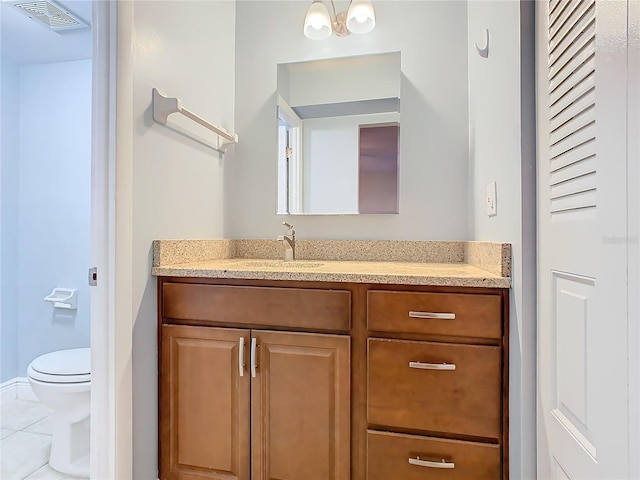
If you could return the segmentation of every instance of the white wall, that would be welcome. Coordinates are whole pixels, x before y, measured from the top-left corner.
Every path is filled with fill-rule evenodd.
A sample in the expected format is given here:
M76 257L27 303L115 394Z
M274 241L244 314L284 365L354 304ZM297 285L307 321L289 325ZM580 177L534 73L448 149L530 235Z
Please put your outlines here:
M469 217L471 238L475 240L511 242L513 250L510 304L510 473L513 479L536 479L535 434L536 337L535 220L535 139L533 1L514 2L473 0L469 2L469 86L470 208L473 214ZM488 217L485 212L486 185L493 180L497 180L497 217ZM473 43L483 44L483 32L486 27L490 32L489 56L485 59L478 55Z
M60 349L89 346L90 331L89 312L89 291L86 280L90 245L90 216L91 60L16 67L3 62L3 101L2 204L3 343L14 342L6 351L3 347L3 380L18 376L26 376L26 367L32 359L41 354ZM78 311L55 310L42 300L56 286L77 288L79 292Z
M225 172L225 236L232 238L272 238L281 232L281 222L286 219L295 225L299 238L435 239L466 239L468 235L468 188L467 11L466 2L377 0L375 5L378 22L374 31L368 34L314 41L302 35L302 24L309 3L297 1L237 1L236 24L236 128L241 139ZM402 51L400 197L400 215L301 217L276 216L277 150L276 107L277 63L394 51ZM337 2L338 9L346 7L346 2Z
M303 120L303 175L304 179L303 196L304 214L353 214L359 211L358 185L359 181L359 146L360 126L398 121L399 116L396 112L364 115L352 115L340 117L312 118Z
M18 270L18 218L19 138L19 73L17 65L2 58L1 66L0 93L0 214L0 292L2 293L0 307L0 383L15 378L18 374L18 284L17 280Z
M385 54L351 57L347 57L337 60L328 60L320 62L311 62L313 66L307 66L306 62L298 63L290 67L292 71L288 82L290 90L287 95L283 95L282 90L287 90L287 85L278 84L278 93L285 98L292 107L303 105L309 105L400 97L400 86L401 56L399 52Z
M132 257L131 270L126 266L117 267L117 282L121 285L131 282L132 318L125 313L118 321L119 326L132 321L133 416L133 477L137 480L157 479L157 402L156 327L157 321L156 280L150 276L153 239L190 238L220 238L223 232L223 171L229 160L221 158L216 151L192 137L202 137L205 143L217 141L214 135L201 129L195 123L170 117L169 123L183 129L185 134L152 121L152 88L157 87L170 96L179 97L186 107L210 122L234 130L234 25L235 9L233 1L204 2L200 1L146 1L127 3L119 7L118 105L118 161L121 166L116 180L120 194L117 207L117 228L121 233L116 248L128 248L130 230L132 250L120 258ZM127 297L121 286L119 298Z
M304 178L303 197L303 211L310 214L323 213L356 213L358 209L358 146L359 136L358 125L361 117L343 117L308 119L303 121L303 174Z
M89 346L90 327L89 316L89 291L86 280L90 245L90 170L91 60L39 65L18 66L2 60L2 214L2 381L26 374L27 364L37 356L54 350ZM56 311L42 300L56 286L79 289L78 311Z

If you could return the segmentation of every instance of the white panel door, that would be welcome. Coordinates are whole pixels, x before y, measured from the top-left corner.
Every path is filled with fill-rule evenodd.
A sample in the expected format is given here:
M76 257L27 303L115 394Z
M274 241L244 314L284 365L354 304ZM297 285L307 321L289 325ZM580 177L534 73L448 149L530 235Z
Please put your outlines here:
M537 3L538 226L538 476L542 479L624 479L629 477L627 357L627 178L627 2L618 0L552 0Z

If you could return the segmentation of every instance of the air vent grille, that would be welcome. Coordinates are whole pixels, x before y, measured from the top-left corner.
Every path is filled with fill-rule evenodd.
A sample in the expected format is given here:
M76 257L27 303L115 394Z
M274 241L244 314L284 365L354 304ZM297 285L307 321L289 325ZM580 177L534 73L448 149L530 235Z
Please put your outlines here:
M75 29L88 28L87 24L69 12L64 10L61 6L57 5L50 1L31 1L27 2L17 2L12 4L29 17L42 23L52 30L57 31Z

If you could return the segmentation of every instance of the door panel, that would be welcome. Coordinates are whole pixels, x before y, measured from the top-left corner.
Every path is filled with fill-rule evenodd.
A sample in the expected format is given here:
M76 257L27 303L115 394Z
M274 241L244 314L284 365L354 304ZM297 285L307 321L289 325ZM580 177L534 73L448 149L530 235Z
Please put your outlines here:
M160 445L161 455L160 476L162 480L192 479L249 480L249 423L250 377L247 370L240 377L240 339L244 338L248 343L249 331L243 330L167 325L162 325L162 356L160 392Z
M627 265L626 246L617 240L626 238L626 176L627 160L626 137L627 94L626 73L626 20L627 2L612 0L558 0L537 3L538 45L538 299L538 477L558 479L628 479L628 431L626 271Z
M257 375L252 381L252 480L268 480L333 479L348 480L350 476L350 339L346 336L318 334L283 333L252 330L252 335L257 341Z
M588 359L592 354L588 340L589 323L594 322L595 283L594 279L565 274L553 271L552 276L552 330L555 334L556 369L553 373L555 377L552 384L556 387L553 396L556 400L551 404L553 417L572 435L574 440L595 459L596 451L590 430L588 411Z

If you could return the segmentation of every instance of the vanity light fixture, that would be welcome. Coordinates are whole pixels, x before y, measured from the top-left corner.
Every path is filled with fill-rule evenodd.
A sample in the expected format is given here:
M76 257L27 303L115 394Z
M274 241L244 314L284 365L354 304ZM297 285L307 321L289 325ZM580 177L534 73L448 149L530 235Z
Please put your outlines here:
M347 11L336 13L334 1L330 0L333 12L332 18L327 7L322 0L314 0L307 12L304 23L304 35L311 39L320 40L328 38L332 32L341 37L347 36L351 33L367 33L373 30L375 26L375 14L371 0L351 0Z

